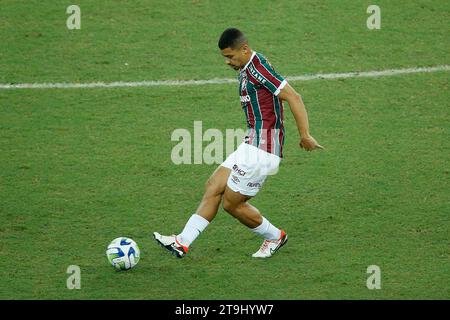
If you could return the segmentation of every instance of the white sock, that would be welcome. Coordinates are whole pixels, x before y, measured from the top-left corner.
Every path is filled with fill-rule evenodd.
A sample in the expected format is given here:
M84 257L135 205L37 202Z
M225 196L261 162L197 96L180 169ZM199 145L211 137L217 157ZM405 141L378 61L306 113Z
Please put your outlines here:
M264 239L269 240L277 240L280 238L281 234L281 230L272 225L267 219L263 217L263 222L257 227L250 230L264 237Z
M208 225L209 221L197 214L193 214L187 222L183 230L180 234L176 236L177 240L182 244L188 247L200 234Z

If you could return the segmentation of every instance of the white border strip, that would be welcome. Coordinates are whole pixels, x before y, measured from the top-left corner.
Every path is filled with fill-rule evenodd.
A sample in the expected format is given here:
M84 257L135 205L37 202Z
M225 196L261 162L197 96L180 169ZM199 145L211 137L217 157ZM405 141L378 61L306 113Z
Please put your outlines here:
M152 81L130 82L124 82L120 81L116 82L70 83L31 83L9 84L0 84L0 89L59 89L82 88L114 88L137 87L173 86L198 86L212 84L223 84L236 83L237 79L212 79L208 80L172 80ZM295 76L291 76L285 77L289 81L306 81L324 79L339 79L363 77L378 77L391 76L403 74L422 73L426 73L444 71L450 71L450 65L439 65L441 66L408 68L402 69L391 69L379 71L354 72L342 73L335 73Z

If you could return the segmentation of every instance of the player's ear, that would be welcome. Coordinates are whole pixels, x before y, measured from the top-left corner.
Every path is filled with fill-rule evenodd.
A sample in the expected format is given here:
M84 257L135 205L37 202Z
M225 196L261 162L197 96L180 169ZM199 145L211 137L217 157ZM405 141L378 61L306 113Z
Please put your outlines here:
M244 43L242 47L242 52L243 54L247 54L249 51L249 47L247 43Z

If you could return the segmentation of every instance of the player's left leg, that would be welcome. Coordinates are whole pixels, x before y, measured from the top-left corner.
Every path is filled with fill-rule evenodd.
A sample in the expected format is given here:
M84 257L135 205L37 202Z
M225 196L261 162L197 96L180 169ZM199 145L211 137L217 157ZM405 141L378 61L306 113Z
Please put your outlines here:
M223 196L223 209L226 211L257 234L261 235L264 239L263 243L258 251L252 255L253 257L264 258L270 257L286 243L288 239L286 232L273 226L266 218L262 216L258 209L247 202L253 197L251 197L234 191L227 186Z
M254 228L258 226L263 222L263 218L258 209L247 202L253 197L245 195L238 192L235 192L227 186L224 193L223 198L223 209L249 228Z

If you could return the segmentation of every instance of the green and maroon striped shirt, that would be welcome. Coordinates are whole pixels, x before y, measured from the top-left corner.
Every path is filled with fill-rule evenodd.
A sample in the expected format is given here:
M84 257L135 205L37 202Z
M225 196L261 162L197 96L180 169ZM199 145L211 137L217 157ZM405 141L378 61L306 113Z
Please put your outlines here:
M281 100L278 95L287 82L283 77L278 74L264 56L259 53L253 52L249 62L240 70L239 79L239 87L240 99L246 118L248 130L244 141L265 151L276 155L282 158L282 151L284 142L285 132L283 121L283 105Z

